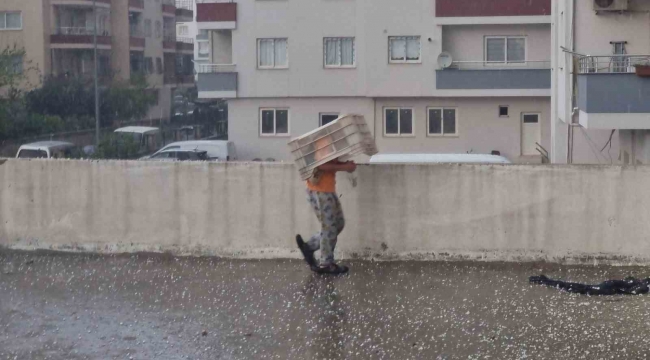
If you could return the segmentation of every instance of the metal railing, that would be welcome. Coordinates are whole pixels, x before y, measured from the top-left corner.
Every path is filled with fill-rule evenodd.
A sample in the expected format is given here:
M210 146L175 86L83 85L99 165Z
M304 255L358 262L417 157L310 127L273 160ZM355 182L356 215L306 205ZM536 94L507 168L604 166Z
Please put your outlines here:
M195 69L196 73L211 73L232 72L236 72L236 64L215 64L199 63L195 62Z
M522 69L551 69L551 60L531 60L533 61L513 62L485 61L453 61L449 68L463 70L506 70L513 69L511 70Z
M144 33L142 29L138 26L130 26L129 29L129 35L132 37L144 37Z
M193 0L175 0L175 5L177 9L193 10Z
M58 27L54 29L54 35L94 35L94 27ZM109 29L98 29L98 36L110 36L111 34Z
M176 42L177 40L177 39L176 35L164 35L163 37L163 41L166 42Z
M650 55L607 55L605 56L586 56L579 58L579 74L608 73L635 73L635 65L650 65Z
M194 39L193 38L181 37L176 37L176 42L179 42L188 44L192 44L194 43Z

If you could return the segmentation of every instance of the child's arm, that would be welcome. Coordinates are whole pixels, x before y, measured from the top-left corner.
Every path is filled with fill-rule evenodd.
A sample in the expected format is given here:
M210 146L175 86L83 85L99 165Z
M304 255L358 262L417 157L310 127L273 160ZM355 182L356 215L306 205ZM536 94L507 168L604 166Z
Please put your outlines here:
M336 160L322 165L318 167L319 170L327 172L346 172L353 173L356 169L356 164L352 161L344 162L340 162Z

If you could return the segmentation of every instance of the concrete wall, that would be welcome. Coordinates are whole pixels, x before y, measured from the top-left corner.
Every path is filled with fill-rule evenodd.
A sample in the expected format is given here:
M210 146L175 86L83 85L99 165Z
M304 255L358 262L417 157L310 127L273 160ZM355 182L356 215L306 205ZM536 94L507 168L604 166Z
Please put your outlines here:
M551 89L551 69L492 69L470 70L445 69L436 71L436 84L438 89Z
M359 166L356 188L343 176L339 177L339 189L348 224L339 241L338 255L342 257L370 257L384 259L430 259L465 258L500 260L576 260L592 262L598 259L650 263L650 224L647 220L650 200L650 167L469 166ZM0 166L0 246L19 249L87 250L103 252L170 251L175 253L246 257L298 257L294 241L295 233L307 235L317 229L317 223L305 200L304 187L292 165L248 163L231 164L185 163L10 160Z
M589 113L650 113L650 79L646 78L640 77L633 73L610 73L608 74L587 74L578 76L578 106L580 110ZM613 118L613 127L618 127Z

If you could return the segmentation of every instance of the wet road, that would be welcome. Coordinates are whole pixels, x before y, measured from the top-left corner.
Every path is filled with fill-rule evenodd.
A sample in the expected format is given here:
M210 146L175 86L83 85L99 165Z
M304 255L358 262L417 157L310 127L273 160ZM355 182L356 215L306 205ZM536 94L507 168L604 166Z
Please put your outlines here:
M353 262L350 276L330 278L313 275L299 261L237 261L206 258L177 258L159 255L111 256L0 252L0 359L421 359L644 359L648 357L650 326L650 296L624 297L589 297L564 293L527 283L527 276L540 273L572 280L593 282L631 275L650 276L650 269L625 267L564 266L545 264L530 264L413 262L393 263Z

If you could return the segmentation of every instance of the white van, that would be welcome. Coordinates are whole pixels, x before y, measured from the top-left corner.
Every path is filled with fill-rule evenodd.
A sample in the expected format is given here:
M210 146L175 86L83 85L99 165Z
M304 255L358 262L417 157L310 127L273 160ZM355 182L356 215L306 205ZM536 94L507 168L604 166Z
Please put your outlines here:
M56 141L41 141L20 146L15 158L64 158L68 157L69 153L75 146L74 144L68 142Z
M165 146L152 155L151 158L162 152L176 149L185 150L194 150L205 151L209 160L230 161L236 161L237 157L235 145L232 141L220 140L196 140L192 141L184 141L171 143Z
M126 126L128 127L119 128L114 131L114 133L132 137L139 147L141 152L146 153L150 153L162 144L162 135L160 129L156 127L134 126Z
M499 155L479 154L378 154L371 157L369 161L370 164L432 164L455 163L482 164L512 164L507 158Z

